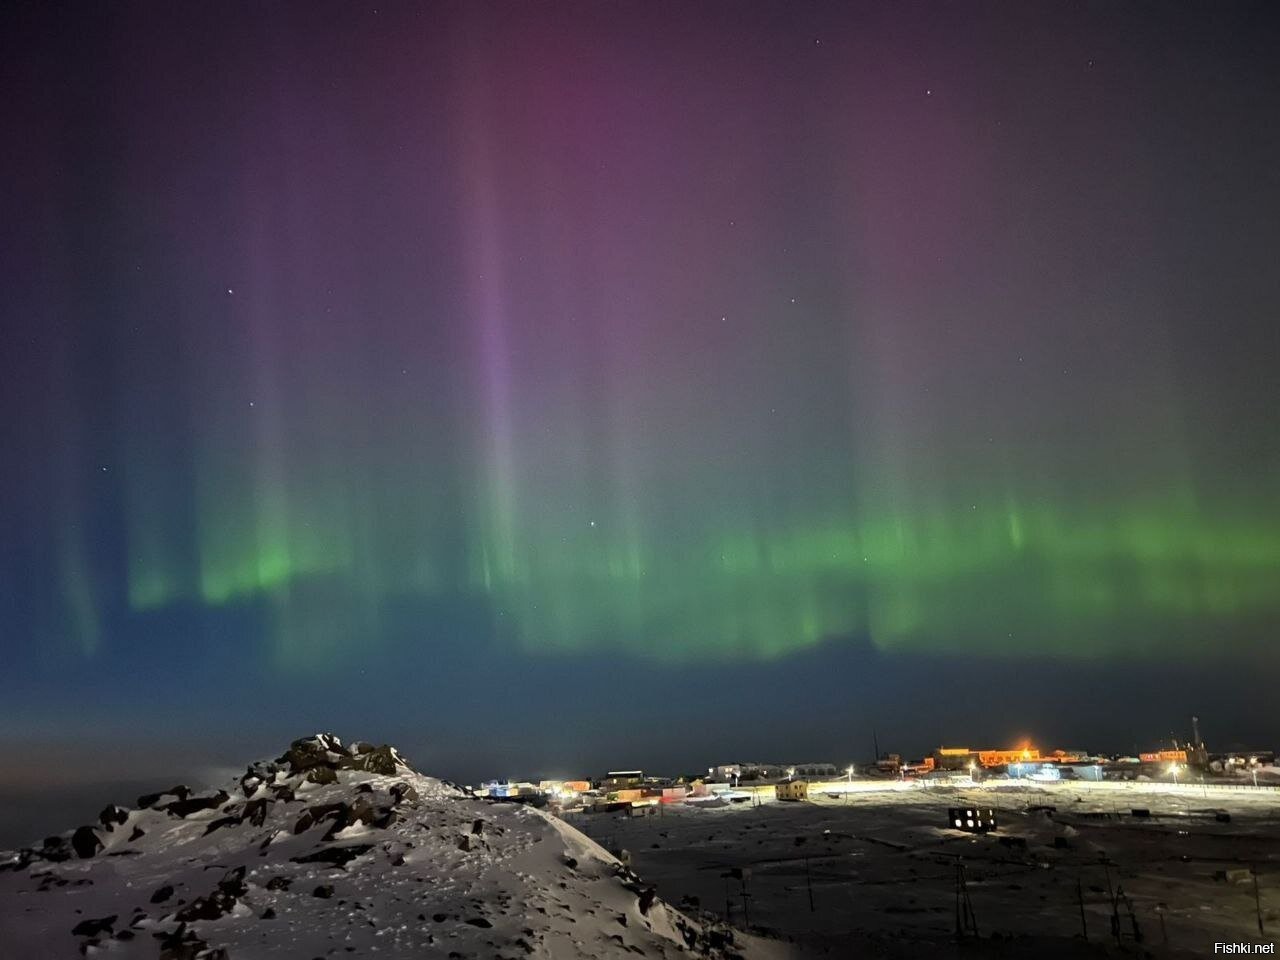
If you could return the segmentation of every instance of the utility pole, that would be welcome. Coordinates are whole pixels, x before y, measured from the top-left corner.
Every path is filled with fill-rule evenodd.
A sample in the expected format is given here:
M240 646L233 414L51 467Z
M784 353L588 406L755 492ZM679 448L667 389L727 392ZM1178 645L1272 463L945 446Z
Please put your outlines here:
M1260 936L1265 936L1263 917L1260 905L1260 896L1256 863L1250 865L1253 878L1253 887L1255 898L1255 906L1257 922Z
M1104 860L1103 865L1106 878L1111 909L1110 925L1112 934L1118 946L1121 940L1121 932L1116 893L1111 880L1108 861Z
M1084 907L1083 894L1081 880L1077 878L1076 888L1082 931L1082 938L1088 943L1088 936L1086 918Z
M980 936L975 916L967 890L967 878L964 864L957 860L956 869L955 901L956 931L957 939L962 939L970 935L976 938Z

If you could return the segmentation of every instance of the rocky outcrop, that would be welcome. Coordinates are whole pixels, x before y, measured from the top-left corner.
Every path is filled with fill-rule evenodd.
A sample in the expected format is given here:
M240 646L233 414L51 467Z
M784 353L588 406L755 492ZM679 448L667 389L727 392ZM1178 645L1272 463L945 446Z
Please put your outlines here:
M390 745L374 745L359 741L355 742L348 748L333 734L323 733L294 741L276 763L285 766L293 774L306 772L308 781L319 783L333 782L336 777L330 778L330 774L342 769L361 770L387 776L394 776L402 770L412 769L406 760ZM246 777L261 777L260 772L252 767Z
M739 952L711 926L670 911L653 890L570 827L526 808L490 807L441 781L416 774L392 747L360 743L345 748L337 737L323 734L295 741L280 758L251 764L222 791L194 793L184 786L141 797L141 810L108 805L93 823L7 858L0 878L0 928L17 920L28 926L24 955L144 956L169 960L217 960L250 955L265 941L285 944L281 956L314 956L313 942L347 943L342 955L443 956L442 945L461 957L670 955L672 946L724 960ZM34 949L47 930L64 939L44 953ZM61 896L57 890L86 885L88 896Z

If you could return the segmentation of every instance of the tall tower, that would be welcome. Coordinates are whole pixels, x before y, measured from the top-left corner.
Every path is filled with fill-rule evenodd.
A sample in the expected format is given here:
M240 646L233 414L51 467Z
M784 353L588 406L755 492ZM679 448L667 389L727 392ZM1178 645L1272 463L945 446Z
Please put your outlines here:
M1193 715L1191 719L1192 727L1192 742L1189 746L1188 753L1188 760L1192 765L1204 768L1208 766L1208 757L1207 750L1201 738L1198 716Z

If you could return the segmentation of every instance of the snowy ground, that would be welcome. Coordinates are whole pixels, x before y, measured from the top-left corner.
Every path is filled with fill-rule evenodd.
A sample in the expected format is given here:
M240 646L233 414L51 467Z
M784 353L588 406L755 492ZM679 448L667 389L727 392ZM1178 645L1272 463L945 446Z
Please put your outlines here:
M1133 949L1133 922L1122 905L1122 947L1111 937L1112 890L1123 889L1147 948L1210 956L1217 941L1270 942L1280 927L1280 793L1273 790L1219 790L1163 784L1072 784L957 788L855 783L848 793L820 791L809 804L769 801L710 808L672 805L653 818L579 815L572 822L610 849L627 849L635 869L675 905L695 903L752 927L795 941L806 955L844 955L855 944L871 955L948 955L955 928L956 862L964 863L969 895L985 952L1002 955L1079 956ZM947 828L946 809L968 803L996 808L1001 826L993 835L974 836ZM1220 871L1247 869L1256 864L1265 934L1259 935L1252 878L1214 879ZM1078 882L1089 944L1083 942ZM1133 817L1132 808L1150 809L1150 818ZM1216 810L1231 814L1225 823L1214 818Z
M260 765L220 793L202 797L177 793L145 798L127 808L105 809L99 822L27 851L0 857L0 956L7 958L78 957L231 960L274 957L559 958L707 956L748 960L782 960L793 951L678 914L600 847L562 822L530 808L477 802L442 782L413 773L392 751L389 769L352 769L374 755L315 738L305 750L320 758L314 767L289 763Z

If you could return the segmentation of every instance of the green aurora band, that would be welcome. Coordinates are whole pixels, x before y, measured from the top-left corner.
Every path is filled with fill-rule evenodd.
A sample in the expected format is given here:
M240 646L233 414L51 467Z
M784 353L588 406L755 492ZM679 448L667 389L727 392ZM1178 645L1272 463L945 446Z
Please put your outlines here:
M137 515L128 593L135 613L193 600L212 607L262 602L268 610L281 666L326 662L358 637L377 638L380 610L399 598L467 595L488 605L497 627L531 653L614 651L665 661L778 657L829 638L865 633L880 648L1001 655L1102 656L1112 654L1116 630L1132 635L1131 652L1191 653L1218 640L1215 623L1262 621L1279 613L1280 535L1243 517L1206 519L1174 498L1081 513L1001 502L916 514L881 513L863 523L848 515L774 528L704 530L658 545L634 528L619 535L606 521L577 523L573 535L551 536L531 524L507 544L478 531L465 570L413 545L431 543L430 519L401 513L393 531L371 511L347 510L337 496L314 498L305 510L291 510L284 496L230 511L222 495L200 516L197 557L189 567L176 560L182 549L164 538L162 515ZM64 551L68 603L84 650L93 650L95 619L73 547Z

